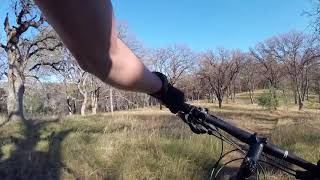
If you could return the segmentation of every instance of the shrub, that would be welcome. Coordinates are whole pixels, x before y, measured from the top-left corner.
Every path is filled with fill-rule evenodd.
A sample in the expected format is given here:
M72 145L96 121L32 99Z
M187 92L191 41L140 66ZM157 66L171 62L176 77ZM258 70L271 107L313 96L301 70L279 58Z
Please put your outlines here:
M266 108L271 110L273 110L271 109L276 110L278 106L279 108L279 99L275 95L276 91L272 89L271 88L268 92L264 92L258 99L258 105L264 107L262 108Z

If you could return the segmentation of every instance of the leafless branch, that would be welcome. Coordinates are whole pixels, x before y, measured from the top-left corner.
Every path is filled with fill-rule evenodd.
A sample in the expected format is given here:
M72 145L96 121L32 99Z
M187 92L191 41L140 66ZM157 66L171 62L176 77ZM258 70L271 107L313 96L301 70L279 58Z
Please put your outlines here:
M45 17L41 14L40 19L37 21L35 21L33 20L37 17L35 16L36 17L32 20L28 22L30 23L27 23L32 27L37 28L41 26L45 21Z
M34 20L38 17L36 16L35 16L29 20L25 21L20 25L19 26L17 29L17 34L20 35L28 30L30 26L31 27L38 28L44 23L45 19L43 15L41 15L40 19L38 21Z
M34 66L29 69L29 71L34 71L32 70L38 69L42 66L49 66L55 70L58 71L64 70L61 68L57 66L63 61L58 61L60 62L47 63L49 62L43 62L35 64Z
M27 8L26 7L22 7L19 13L17 13L17 3L16 1L15 7L16 17L16 21L18 25L21 25L22 23L22 19L27 12Z
M43 89L44 87L44 86L42 82L41 82L39 77L35 75L28 75L24 76L27 78L31 78L36 80L41 86Z
M53 51L57 49L57 48L62 46L63 44L60 42L54 46L50 47L39 47L33 51L29 53L27 58L30 58L34 55L42 51Z
M8 16L8 12L6 15L6 17L4 23L4 28L6 33L9 34L10 32L10 25Z
M27 75L24 77L29 78L33 78L37 80L39 80L39 77L35 75Z
M0 47L4 49L6 52L7 50L7 46L1 43L0 42Z

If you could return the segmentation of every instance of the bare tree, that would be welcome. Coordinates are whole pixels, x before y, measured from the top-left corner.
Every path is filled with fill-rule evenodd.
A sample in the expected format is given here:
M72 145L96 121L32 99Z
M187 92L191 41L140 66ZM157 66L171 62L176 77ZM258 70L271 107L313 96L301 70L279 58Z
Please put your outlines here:
M78 87L77 85L79 77L78 77L81 72L81 70L71 53L65 48L63 48L59 58L61 59L60 68L63 70L57 71L57 76L61 76L63 84L65 97L65 101L67 106L68 114L71 115L76 113L76 108L78 99L77 97Z
M255 48L250 50L251 55L255 57L255 58L262 66L261 70L262 70L261 74L262 74L269 84L269 89L274 99L277 99L277 89L279 88L280 82L284 75L285 75L283 69L282 65L279 62L275 53L275 49L277 45L277 39L278 38L275 37L268 39L265 41L257 44ZM276 107L273 108L276 110Z
M254 97L254 92L257 87L257 86L260 81L260 74L262 74L258 71L260 71L259 65L260 66L255 60L253 56L249 54L248 54L244 57L246 57L246 61L245 61L240 73L240 77L244 84L244 89L242 89L242 90L248 91L250 99L251 104L253 104L255 102Z
M110 87L109 92L109 96L110 108L110 112L113 113L114 112L113 97L113 89L114 88Z
M185 94L185 96L186 98L191 100L192 101L201 99L205 93L207 89L207 85L202 76L199 75L197 71L194 71L190 73L192 74L187 74L183 76L182 76L181 80L177 81L176 85L181 89L182 89Z
M299 110L303 109L303 102L305 99L307 92L309 88L310 70L319 56L319 52L318 48L316 44L316 40L313 36L308 36L300 32L291 32L286 34L278 36L278 41L276 49L276 55L279 61L283 62L292 82L296 94L298 99Z
M98 107L98 103L100 95L100 90L103 85L101 81L97 78L96 77L91 75L89 78L90 78L89 86L91 99L91 109L92 114L97 114Z
M304 15L306 15L311 18L311 22L310 24L314 29L315 33L320 34L320 1L318 0L313 0L309 2L312 4L312 8L307 11L304 12Z
M141 41L138 40L133 34L129 32L128 27L126 23L121 22L117 24L117 30L118 38L122 40L130 49L131 50L133 51L136 56L142 60L146 59L145 58L146 52L147 51L144 47Z
M319 58L316 63L315 63L313 67L311 67L310 72L310 79L314 86L313 85L313 89L316 95L318 95L318 103L320 103L320 65Z
M87 72L83 72L78 81L77 86L78 84L78 89L81 94L83 97L81 108L81 114L82 116L85 115L87 107L88 95L87 85L87 81L89 74Z
M219 104L219 108L221 108L224 97L233 80L239 72L242 59L243 59L242 53L236 51L230 52L224 49L218 49L217 53L210 51L204 54L202 60L201 65L202 63L201 75L206 79L209 84L211 89L216 96L218 100Z
M279 83L283 73L281 65L278 63L276 55L274 54L277 43L277 39L275 37L267 40L261 43L258 43L254 49L250 49L251 54L252 54L259 63L264 67L262 73L267 80L269 81L269 85L273 88L278 88Z
M6 43L0 45L5 51L7 55L8 67L7 75L8 81L8 94L7 107L9 118L9 120L20 120L24 119L23 106L23 97L25 89L25 82L26 78L25 73L27 67L30 60L32 60L43 51L48 50L53 51L56 47L61 46L61 43L50 43L50 45L45 42L56 39L56 36L44 36L31 40L27 39L22 35L30 29L39 29L45 23L45 19L42 15L38 18L33 2L28 0L19 0L14 5L14 11L16 19L15 24L10 24L9 20L9 16L7 13L4 23L4 29L6 36ZM35 68L39 66L40 65L35 65ZM30 70L34 70L32 66Z
M195 56L191 49L185 46L174 45L174 46L169 47L167 48L157 49L153 52L152 59L151 61L154 62L154 69L167 75L168 79L171 84L175 84L180 78L183 75L189 70L191 69L194 63Z
M79 99L76 97L72 96L72 91L74 90L74 86L76 86L77 91L80 93L81 97L80 101L82 102L80 111L81 115L85 115L87 107L89 90L88 83L90 77L89 73L88 73L81 69L81 68L78 64L75 59L68 50L65 49L64 59L63 62L63 70L59 72L63 77L66 90L66 100L68 105L69 113L70 114L72 114L72 106L76 106L71 103L73 99L74 103Z
M180 78L192 67L194 58L194 55L189 47L183 46L174 45L174 46L152 50L151 54L149 58L151 60L149 61L153 63L153 69L164 74L168 77L168 81L173 85L178 81L182 79ZM162 109L162 105L160 103L160 109Z

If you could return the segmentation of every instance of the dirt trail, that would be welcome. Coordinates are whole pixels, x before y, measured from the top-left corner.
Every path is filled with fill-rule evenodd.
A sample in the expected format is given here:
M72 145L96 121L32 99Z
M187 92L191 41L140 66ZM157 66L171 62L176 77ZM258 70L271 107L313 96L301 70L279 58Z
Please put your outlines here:
M233 124L250 132L256 132L260 135L269 138L271 137L272 130L276 128L278 124L278 120L277 119L273 120L265 119L266 120L260 119L258 120L252 120L246 121L244 124L243 120L235 120L227 121Z

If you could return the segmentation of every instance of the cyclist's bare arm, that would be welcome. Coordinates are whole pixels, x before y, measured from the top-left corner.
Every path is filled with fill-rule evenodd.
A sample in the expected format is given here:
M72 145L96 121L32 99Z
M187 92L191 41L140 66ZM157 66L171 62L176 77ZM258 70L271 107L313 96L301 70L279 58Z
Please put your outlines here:
M37 4L40 8L68 48L73 54L82 68L87 71L95 75L105 82L121 89L150 93L156 92L161 88L162 82L157 76L150 72L125 44L118 38L116 33L112 7L110 0L36 0Z

